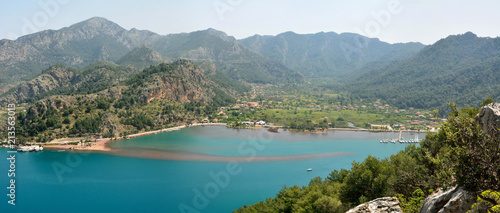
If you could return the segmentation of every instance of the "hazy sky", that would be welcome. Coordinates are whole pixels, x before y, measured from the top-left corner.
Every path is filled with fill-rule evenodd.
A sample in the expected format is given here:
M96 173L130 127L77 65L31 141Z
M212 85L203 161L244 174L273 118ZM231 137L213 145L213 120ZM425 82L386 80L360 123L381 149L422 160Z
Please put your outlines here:
M163 35L172 33L189 32L211 28L217 29L237 38L244 38L255 34L266 35L275 35L289 30L298 33L335 32L354 32L371 37L375 37L390 43L417 41L426 44L431 44L451 34L460 34L471 31L483 37L500 37L500 0L376 0L210 0L140 0L36 0L4 1L0 9L0 38L14 39L19 36L47 29L59 29L95 16L104 17L127 29L133 28L149 30Z

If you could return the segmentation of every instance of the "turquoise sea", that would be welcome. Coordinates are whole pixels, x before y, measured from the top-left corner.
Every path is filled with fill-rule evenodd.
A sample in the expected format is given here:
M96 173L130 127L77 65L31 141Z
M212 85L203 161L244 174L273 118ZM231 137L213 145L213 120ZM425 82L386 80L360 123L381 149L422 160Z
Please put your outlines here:
M109 145L117 150L109 153L82 153L52 150L46 150L36 153L15 153L16 177L15 206L8 204L9 184L8 170L10 165L6 148L0 148L0 182L3 194L0 200L0 212L230 212L246 204L250 205L275 195L283 186L307 185L310 179L317 176L324 178L334 169L350 168L353 161L361 161L369 155L381 158L387 157L405 148L406 144L378 143L382 138L397 138L398 134L342 131L335 131L324 134L313 133L309 134L285 132L279 133L270 133L265 130L237 130L224 127L194 127L172 132L168 132L120 141L114 141ZM403 137L410 139L416 136L412 133L403 133ZM426 134L418 134L419 139L423 139Z

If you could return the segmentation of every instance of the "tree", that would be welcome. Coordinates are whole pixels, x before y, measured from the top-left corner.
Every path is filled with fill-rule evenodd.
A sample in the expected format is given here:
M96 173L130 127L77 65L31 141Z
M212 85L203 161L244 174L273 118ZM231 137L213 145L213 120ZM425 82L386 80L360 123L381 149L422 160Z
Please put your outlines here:
M494 101L492 98L488 97L488 99L487 97L481 105L481 107L487 106L488 105L495 102Z
M66 117L63 121L63 124L69 124L70 122L69 118Z
M452 114L448 119L448 123L443 126L446 136L445 142L452 147L452 155L450 155L450 161L455 162L454 167L454 174L457 183L466 189L472 192L479 193L488 189L500 191L500 159L500 131L494 131L490 135L485 133L479 126L474 123L473 115L478 113L470 113L470 108L463 108L460 113L457 108L452 105Z
M388 177L386 173L388 167L387 164L387 160L380 161L376 158L372 156L368 156L362 163L358 163L354 162L351 171L344 179L344 184L340 196L342 202L357 203L362 203L376 198L382 196L387 193L388 185L387 181Z

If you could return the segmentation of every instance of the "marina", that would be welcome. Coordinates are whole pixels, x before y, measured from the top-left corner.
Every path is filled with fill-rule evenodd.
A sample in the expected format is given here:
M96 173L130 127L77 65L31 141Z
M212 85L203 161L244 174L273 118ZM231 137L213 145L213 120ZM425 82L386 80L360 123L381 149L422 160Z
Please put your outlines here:
M413 139L406 140L402 137L402 133L400 130L399 135L400 136L396 139L384 139L380 140L380 143L420 143L421 140L418 138L418 134L415 134L415 138Z

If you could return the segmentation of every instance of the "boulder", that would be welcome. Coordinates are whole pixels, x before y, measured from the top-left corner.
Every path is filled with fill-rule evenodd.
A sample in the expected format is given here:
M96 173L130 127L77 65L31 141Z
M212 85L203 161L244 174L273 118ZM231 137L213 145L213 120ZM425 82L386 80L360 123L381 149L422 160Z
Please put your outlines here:
M441 189L431 195L425 199L423 204L420 209L419 213L458 213L467 212L470 208L474 201L475 196L460 187L455 186L446 190Z
M482 107L480 112L479 114L475 116L475 123L479 125L483 130L486 133L492 135L495 133L498 133L498 129L500 128L500 103L493 103L486 106Z
M402 211L400 207L400 203L396 197L384 197L382 198L378 198L374 200L361 204L354 208L346 212L349 213L402 213Z

